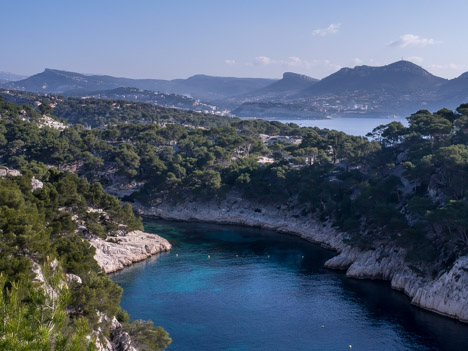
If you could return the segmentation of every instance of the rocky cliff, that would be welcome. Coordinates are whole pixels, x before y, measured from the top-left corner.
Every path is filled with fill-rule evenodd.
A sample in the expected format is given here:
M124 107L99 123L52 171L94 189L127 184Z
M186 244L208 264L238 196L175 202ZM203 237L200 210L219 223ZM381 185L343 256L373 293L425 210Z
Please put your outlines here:
M107 273L114 272L134 263L145 259L159 252L168 251L172 248L171 244L165 239L157 235L147 233L140 231L133 231L124 235L103 239L95 237L88 241L97 249L94 257L100 267Z
M363 279L378 279L389 280L393 289L402 291L410 297L412 304L437 313L457 319L463 322L468 322L468 256L461 256L448 271L441 272L434 278L423 275L405 263L405 249L382 245L374 250L362 251L348 247L339 254L326 262L324 266L334 269L344 269L348 277Z
M304 239L338 251L338 255L329 260L325 264L326 268L346 270L347 277L362 279L375 279L390 280L392 288L402 291L409 296L413 304L434 312L457 319L463 322L468 322L468 267L468 256L460 257L446 272L441 272L434 278L423 275L415 267L410 268L405 261L406 250L402 248L383 243L374 250L362 250L345 244L343 240L347 235L339 232L328 224L324 224L309 215L303 216L302 208L291 203L275 206L265 206L264 204L249 202L239 196L230 196L221 202L213 201L206 202L190 201L182 203L176 203L164 202L151 207L137 204L133 206L141 215L171 220L212 222L223 224L233 224L259 227L300 236Z

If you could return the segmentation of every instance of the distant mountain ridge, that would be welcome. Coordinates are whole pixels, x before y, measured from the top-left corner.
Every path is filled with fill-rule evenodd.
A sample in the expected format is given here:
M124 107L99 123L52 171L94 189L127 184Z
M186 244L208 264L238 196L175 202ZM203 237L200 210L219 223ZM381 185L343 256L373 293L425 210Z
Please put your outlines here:
M260 90L261 91L268 92L272 91L276 92L295 91L300 90L313 85L319 81L319 80L308 76L295 73L291 72L285 72L282 79Z
M458 77L448 81L447 83L443 85L440 89L443 94L458 94L461 92L467 95L468 95L468 72L464 73Z
M39 92L47 92L75 96L82 96L90 94L105 96L119 96L118 92L107 92L117 88L134 88L147 91L129 94L138 100L147 98L155 103L162 101L149 91L167 94L177 94L202 101L207 106L214 106L217 111L229 109L234 115L256 117L279 117L304 118L345 117L349 116L374 117L405 116L419 109L455 108L460 104L468 101L468 72L450 80L435 76L423 68L408 61L401 60L384 66L377 67L364 65L351 68L344 68L320 80L296 73L286 72L281 79L217 77L202 75L195 75L186 79L165 80L153 79L134 79L95 75L87 75L71 72L50 69L38 74L16 82L8 82L0 84L3 88ZM194 103L179 96L178 100L183 107Z
M242 102L264 101L262 102L271 101L280 102L291 96L299 94L303 90L315 84L320 80L307 76L291 72L285 72L281 80L279 80L263 88L243 95L232 98L231 101Z
M441 85L448 80L433 75L416 64L406 61L399 61L382 67L362 66L357 66L354 68L343 68L310 87L303 93L308 94L319 94L334 93L349 90L365 90L388 89L401 92L406 92L421 89L432 89Z
M44 72L40 73L19 81L2 84L5 88L35 92L45 92L70 95L83 94L87 92L93 92L101 90L108 90L123 87L131 87L145 90L158 91L164 93L173 93L190 96L199 99L213 101L220 99L224 99L231 96L238 95L263 88L275 81L271 79L255 78L245 78L215 77L203 75L197 75L184 79L167 80L153 79L138 79L124 78L101 75L86 75L78 73L45 68Z
M302 106L301 113L309 118L326 117L404 117L416 110L422 109L437 110L444 107L454 108L468 100L468 72L457 78L449 80L435 76L416 64L402 60L382 67L362 66L357 66L353 68L343 68L317 82L314 82L296 94L285 96L280 100L271 100L272 103L280 102L284 104L278 113L278 106L265 104L265 100L255 102L251 100L242 104L234 111L237 116L258 116L283 117L286 113L287 106L294 106L291 110L292 117L297 114L298 107Z

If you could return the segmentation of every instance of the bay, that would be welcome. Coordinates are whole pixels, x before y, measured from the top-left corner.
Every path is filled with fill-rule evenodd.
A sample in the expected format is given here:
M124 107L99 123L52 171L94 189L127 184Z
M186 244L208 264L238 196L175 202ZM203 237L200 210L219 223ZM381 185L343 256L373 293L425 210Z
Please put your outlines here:
M253 228L195 223L186 223L145 220L145 230L166 237L173 245L173 250L127 268L110 277L124 288L122 306L129 312L132 319L150 319L167 330L174 341L168 350L349 350L349 345L355 350L468 350L468 326L457 321L428 312L413 306L405 295L390 288L388 282L349 279L341 272L324 269L323 263L335 253L293 236Z

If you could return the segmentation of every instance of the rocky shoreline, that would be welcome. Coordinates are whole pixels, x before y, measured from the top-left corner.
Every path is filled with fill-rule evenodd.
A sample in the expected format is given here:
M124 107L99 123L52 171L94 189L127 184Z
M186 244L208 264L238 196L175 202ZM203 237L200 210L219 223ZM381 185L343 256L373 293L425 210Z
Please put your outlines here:
M155 234L146 233L142 231L132 231L124 235L113 237L109 237L105 240L101 238L93 238L89 240L90 244L95 247L96 252L94 257L100 267L107 273L111 273L123 269L124 267L143 260L160 252L168 251L173 247L167 240Z
M160 252L168 251L173 247L167 240L157 235L137 230L126 233L122 232L116 236L110 236L105 239L97 237L88 239L89 243L96 248L94 258L100 267L107 273L117 272L125 267L137 262L142 261ZM98 313L100 320L109 322L111 325L111 331L109 336L102 336L102 331L99 329L93 332L89 337L96 337L95 346L98 351L122 350L133 351L137 351L137 348L133 345L133 341L128 332L124 331L121 324L118 321L115 316L111 319L106 315ZM78 278L81 284L81 279L76 276L70 278L68 274L66 279Z
M182 203L172 203L166 202L150 207L135 204L134 208L140 215L167 220L211 222L212 223L241 225L263 228L299 236L306 240L337 251L338 255L325 262L326 268L345 270L348 277L362 279L377 279L390 281L392 288L403 292L411 299L411 303L424 309L468 323L468 256L460 257L449 270L439 273L435 278L424 276L409 267L405 261L406 249L382 244L374 250L362 250L348 245L344 242L345 234L338 231L329 224L324 224L308 215L303 217L300 207L296 207L292 204L277 206L267 206L263 204L249 202L238 196L231 196L221 202L213 201L206 202L190 201Z

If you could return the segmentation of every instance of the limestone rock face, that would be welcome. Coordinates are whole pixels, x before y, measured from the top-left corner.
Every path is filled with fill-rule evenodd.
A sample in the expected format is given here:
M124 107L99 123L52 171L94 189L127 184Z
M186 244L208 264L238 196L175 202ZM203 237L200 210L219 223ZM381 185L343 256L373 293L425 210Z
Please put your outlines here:
M34 177L31 179L31 183L32 189L33 191L38 189L42 189L44 185L43 182L42 182Z
M448 316L456 318L464 322L468 322L468 256L463 256L458 259L450 270L444 273L437 279L429 281L425 284L421 284L418 289L413 288L412 303L429 310Z
M82 284L82 279L78 275L72 274L71 275L70 273L65 275L68 285L74 285L78 286Z
M346 269L346 276L361 279L375 279L390 280L392 288L403 292L411 298L411 303L428 310L463 321L468 323L468 256L460 257L450 269L434 279L422 275L410 269L405 263L405 249L382 246L374 250L360 251L356 249L345 249L337 256L327 261L324 265L329 268Z
M360 254L360 250L349 247L344 248L338 255L333 257L325 262L325 267L332 269L347 270L357 259Z
M324 224L309 216L301 216L301 208L291 209L288 205L278 206L272 206L259 203L249 203L240 198L234 197L229 197L221 203L215 201L203 203L195 202L186 202L182 204L164 204L157 206L148 208L137 204L133 205L134 209L142 215L170 220L211 222L212 223L242 225L273 230L284 233L288 233L297 235L309 241L322 244L324 246L332 248L340 251L347 247L343 242L343 234L339 232L328 224Z
M4 166L0 166L0 176L1 178L12 177L17 177L22 175L20 171L13 169L9 169L9 168Z
M355 260L348 269L346 273L348 277L363 279L374 279L391 280L395 272L402 270L405 266L405 250L391 247L383 247L376 250L363 251L358 255L355 256Z
M141 261L159 252L169 251L172 247L170 243L165 239L157 235L147 233L140 231L132 231L125 235L109 238L106 240L99 238L93 238L88 241L96 248L96 253L94 257L100 267L107 273L114 272L136 262Z
M328 260L325 264L326 268L346 270L347 277L362 279L381 279L391 281L392 288L402 291L410 297L413 304L434 312L458 319L464 322L468 322L468 256L460 257L450 270L440 274L436 279L421 275L408 267L405 261L406 251L402 248L389 245L382 245L372 250L362 250L344 243L345 234L339 232L329 225L321 223L310 216L302 216L300 208L295 208L294 204L285 204L281 206L274 206L249 202L241 198L232 195L220 202L213 201L201 203L196 201L188 201L181 204L162 203L151 207L133 206L140 214L165 219L188 221L201 221L225 224L234 224L265 228L291 234L297 235L307 240L338 251L338 255Z
M102 340L98 338L97 337L95 344L96 350L99 351L113 351L114 349L112 345L108 339L106 338L102 338ZM90 338L89 336L88 341Z
M118 321L116 317L110 318L106 315L100 312L97 313L100 322L110 322L110 337L103 337L101 327L91 333L88 337L89 340L94 336L96 349L99 351L138 351L134 346L132 340L130 336L127 332L123 331L122 325Z
M17 177L22 176L21 172L17 170L8 168L9 167L4 166L0 166L0 178L6 178ZM31 180L32 191L43 188L43 182L37 179L33 176Z
M123 331L122 327L115 317L114 317L112 321L112 330L111 334L112 344L113 345L110 351L116 350L123 351L138 351L133 345L130 335L127 332Z

